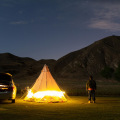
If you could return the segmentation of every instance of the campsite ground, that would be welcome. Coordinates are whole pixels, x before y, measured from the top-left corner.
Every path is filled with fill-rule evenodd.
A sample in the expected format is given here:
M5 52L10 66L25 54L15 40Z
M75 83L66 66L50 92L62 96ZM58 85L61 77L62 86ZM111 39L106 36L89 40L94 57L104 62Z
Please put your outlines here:
M6 101L0 102L0 120L41 120L82 120L119 120L120 118L120 97L96 97L96 102L94 105L93 103L89 104L87 102L87 96L72 96L68 98L68 102L64 103L43 103L27 102L22 100L24 99L17 98L15 104L10 103L10 101Z

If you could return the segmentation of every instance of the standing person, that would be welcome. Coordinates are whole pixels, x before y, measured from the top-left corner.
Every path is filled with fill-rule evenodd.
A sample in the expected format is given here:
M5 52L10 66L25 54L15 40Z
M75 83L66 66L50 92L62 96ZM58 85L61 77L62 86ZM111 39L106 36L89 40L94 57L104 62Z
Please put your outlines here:
M88 101L89 99L88 103L91 103L91 96L94 104L95 102L95 96L96 84L95 79L94 81L93 76L89 76L89 79L86 84L86 89L88 92Z

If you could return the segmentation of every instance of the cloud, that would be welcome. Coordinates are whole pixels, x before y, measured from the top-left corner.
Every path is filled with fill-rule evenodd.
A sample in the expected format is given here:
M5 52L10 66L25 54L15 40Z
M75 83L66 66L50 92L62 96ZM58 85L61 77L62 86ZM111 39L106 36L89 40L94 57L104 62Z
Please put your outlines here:
M12 24L17 25L22 24L29 24L27 22L23 21L17 21L9 23Z
M88 26L91 28L101 29L105 30L114 31L120 31L120 23L116 23L108 20L98 20L100 19L92 21L92 23Z
M120 8L119 6L120 4L116 4L108 3L110 4L105 4L101 6L96 5L96 7L99 7L95 9L94 10L94 17L91 19L89 25L87 26L91 28L102 29L112 31L120 31L120 20L119 22L120 17L119 12L120 12Z

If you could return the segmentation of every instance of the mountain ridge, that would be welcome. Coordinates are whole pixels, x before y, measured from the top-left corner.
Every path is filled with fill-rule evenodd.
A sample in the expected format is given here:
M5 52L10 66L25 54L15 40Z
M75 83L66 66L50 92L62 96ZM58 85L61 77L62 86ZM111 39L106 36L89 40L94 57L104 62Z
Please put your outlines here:
M71 52L70 53L65 55L57 60L51 59L44 59L38 60L38 61L28 57L19 57L14 55L10 53L1 53L0 56L0 72L7 72L12 73L16 80L17 79L21 79L21 77L26 78L32 79L32 76L38 76L44 64L47 64L49 68L53 75L57 78L61 77L66 78L73 78L77 79L88 78L88 75L92 74L92 75L96 76L100 76L100 72L105 66L109 66L114 69L120 64L120 36L109 36L100 40L96 41L88 46L79 50Z
M56 73L60 73L60 77L61 75L65 76L65 73L68 78L70 76L70 72L67 71L71 71L72 74L74 74L73 77L81 75L80 72L81 71L83 71L82 74L87 77L90 74L94 74L92 75L99 74L102 69L106 66L109 66L113 68L114 69L118 66L120 59L120 36L110 36L108 37L107 37L97 41L90 45L84 48L74 52L68 54L57 60L55 67L56 71L57 69ZM62 65L64 62L64 66L61 67L61 63ZM71 56L76 56L72 58ZM76 74L74 73L77 72ZM61 72L62 70L62 74Z

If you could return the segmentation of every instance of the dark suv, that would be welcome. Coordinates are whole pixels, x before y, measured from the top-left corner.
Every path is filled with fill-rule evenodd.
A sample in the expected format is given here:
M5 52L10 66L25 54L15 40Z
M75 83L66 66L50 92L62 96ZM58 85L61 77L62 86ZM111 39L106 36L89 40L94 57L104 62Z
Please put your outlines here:
M13 81L12 76L11 74L7 73L0 73L0 100L6 100L7 99L12 101L12 103L15 103L16 93L17 89Z

